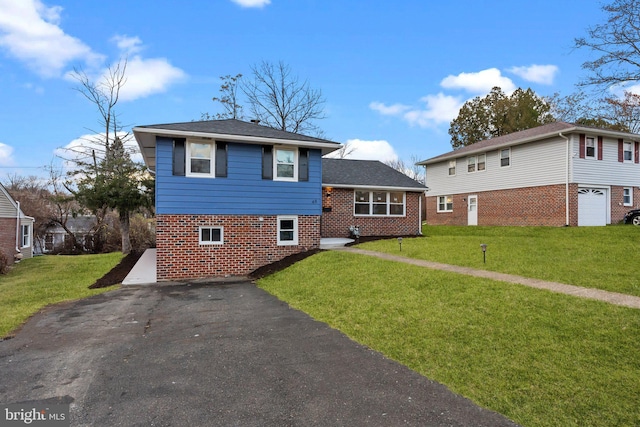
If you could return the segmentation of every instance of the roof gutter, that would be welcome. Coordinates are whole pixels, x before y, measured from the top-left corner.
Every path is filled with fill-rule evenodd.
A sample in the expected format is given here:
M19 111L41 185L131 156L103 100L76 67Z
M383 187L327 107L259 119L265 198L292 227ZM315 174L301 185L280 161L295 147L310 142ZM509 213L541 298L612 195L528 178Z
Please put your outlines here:
M407 187L384 186L370 185L346 184L338 184L322 183L323 188L329 187L333 188L350 189L374 190L389 191L394 191L417 192L424 192L428 190L428 188L422 187L423 188Z

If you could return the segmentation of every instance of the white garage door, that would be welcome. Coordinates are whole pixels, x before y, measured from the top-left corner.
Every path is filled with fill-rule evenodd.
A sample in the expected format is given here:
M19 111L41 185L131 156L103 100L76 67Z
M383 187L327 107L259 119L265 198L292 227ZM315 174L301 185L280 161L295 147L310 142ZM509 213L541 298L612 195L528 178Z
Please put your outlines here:
M578 192L578 226L605 226L607 222L607 198L605 189L585 188L581 188Z

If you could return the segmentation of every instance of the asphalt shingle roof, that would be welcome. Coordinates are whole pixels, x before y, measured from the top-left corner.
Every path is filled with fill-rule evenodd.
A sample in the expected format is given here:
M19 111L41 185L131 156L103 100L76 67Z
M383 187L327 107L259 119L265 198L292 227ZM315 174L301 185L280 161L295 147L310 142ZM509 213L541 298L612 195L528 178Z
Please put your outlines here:
M263 125L243 121L235 119L200 121L140 126L138 128L191 132L247 136L280 139L296 141L302 141L324 143L339 143L319 138L294 133L271 128Z
M378 161L322 158L322 181L323 185L345 186L389 187L394 187L407 189L426 190L427 187L393 168Z
M613 135L637 137L637 135L626 132L615 131L588 126L558 121L556 122L521 131L477 142L472 144L428 159L420 162L417 164L429 164L450 158L451 159L470 154L528 142L554 136L561 132L592 132L605 133Z

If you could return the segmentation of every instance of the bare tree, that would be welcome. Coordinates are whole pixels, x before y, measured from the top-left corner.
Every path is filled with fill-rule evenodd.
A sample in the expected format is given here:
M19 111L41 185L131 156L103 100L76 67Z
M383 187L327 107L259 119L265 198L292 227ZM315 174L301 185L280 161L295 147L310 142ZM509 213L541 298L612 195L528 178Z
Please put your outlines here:
M385 164L415 180L423 184L424 184L425 180L425 172L424 167L416 164L421 160L415 155L410 156L410 162L406 163L404 160L400 159L389 161L384 162Z
M345 158L356 151L357 151L357 148L352 142L348 141L342 145L341 148L331 153L327 156L326 157L330 158L334 158L343 159Z
M579 84L583 86L595 86L605 90L615 85L625 85L631 82L640 81L640 0L614 0L611 4L603 6L602 9L608 16L607 22L587 28L587 37L575 38L575 47L588 49L600 56L594 60L583 62L582 67L592 73Z
M243 119L242 109L244 108L239 104L238 95L238 91L242 78L242 74L238 74L234 76L228 75L220 77L223 82L220 87L221 96L212 98L213 102L218 102L223 106L224 112L216 114L218 119L222 119L226 118L233 119Z
M323 134L313 121L324 118L323 105L325 101L320 90L312 89L306 80L302 81L292 73L290 66L281 61L277 65L263 60L260 64L252 66L253 80L245 82L242 89L247 98L253 118L259 120L261 124L280 130L303 134L312 133L316 135Z
M122 60L109 67L105 75L97 81L93 81L84 72L75 70L73 76L80 84L76 89L90 101L98 109L99 121L103 131L95 132L96 136L88 141L92 146L89 150L72 153L73 155L69 160L75 163L75 168L70 174L74 179L67 181L67 188L81 204L96 214L114 208L119 214L122 250L126 254L131 252L130 231L130 216L137 208L148 206L152 199L153 184L142 166L131 161L131 152L125 148L124 141L129 134L123 132L115 109L120 93L126 82L126 60Z

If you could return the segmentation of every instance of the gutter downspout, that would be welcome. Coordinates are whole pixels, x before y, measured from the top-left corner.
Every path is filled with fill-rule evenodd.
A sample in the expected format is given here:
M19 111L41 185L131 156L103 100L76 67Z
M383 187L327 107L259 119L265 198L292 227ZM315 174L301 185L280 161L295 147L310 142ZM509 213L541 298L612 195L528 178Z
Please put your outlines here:
M16 246L15 248L17 253L21 253L20 246L20 225L21 220L20 211L20 202L16 201L17 205L16 220L17 220L16 227Z
M570 139L562 134L562 132L558 132L560 137L566 140L566 167L565 198L565 205L566 221L565 226L569 226L570 217L569 212L569 179L570 157L570 145L569 143Z

